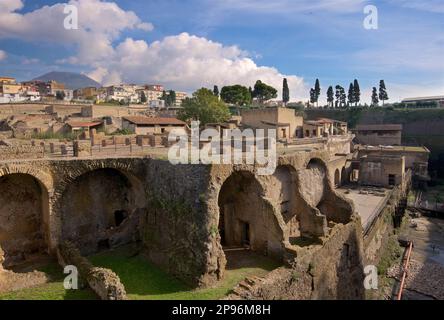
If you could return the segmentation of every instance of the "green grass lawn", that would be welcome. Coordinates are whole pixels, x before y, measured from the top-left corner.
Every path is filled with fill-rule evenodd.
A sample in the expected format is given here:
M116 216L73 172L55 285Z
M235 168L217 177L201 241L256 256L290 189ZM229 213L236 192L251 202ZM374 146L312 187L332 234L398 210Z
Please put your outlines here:
M227 270L224 279L214 288L201 289L193 290L180 281L170 276L158 268L151 264L142 256L129 257L125 255L124 248L113 252L107 252L99 254L90 258L94 265L109 268L118 274L127 291L128 298L134 300L213 300L222 298L229 293L234 286L246 277L251 275L262 276L279 266L275 262L265 257L255 256L255 266L241 267L234 270Z
M229 293L234 286L248 276L262 276L279 266L276 262L261 256L254 256L254 261L247 266L226 271L224 279L213 288L201 289L194 290L178 280L170 276L160 269L151 264L142 256L131 256L130 252L123 248L118 250L101 253L90 257L91 262L96 266L109 268L118 274L127 291L128 298L133 300L214 300L222 298ZM90 289L66 291L63 287L63 274L53 266L49 273L56 279L47 284L6 294L0 295L0 299L43 300L84 299L95 299L94 293Z
M65 290L63 286L63 280L65 276L62 269L55 261L45 266L36 268L38 271L45 272L50 279L49 283L4 294L0 294L0 300L85 300L96 299L94 292L88 288L79 290Z

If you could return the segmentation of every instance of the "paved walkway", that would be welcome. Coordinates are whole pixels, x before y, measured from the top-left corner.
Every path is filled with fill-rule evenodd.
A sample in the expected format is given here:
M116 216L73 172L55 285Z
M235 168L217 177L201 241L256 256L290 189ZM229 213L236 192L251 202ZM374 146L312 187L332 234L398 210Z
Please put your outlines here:
M387 199L389 195L389 190L382 188L369 188L361 187L363 188L350 189L346 187L342 187L336 190L343 194L347 198L353 201L356 210L361 217L362 225L364 229L371 224L373 218L377 216L382 206Z

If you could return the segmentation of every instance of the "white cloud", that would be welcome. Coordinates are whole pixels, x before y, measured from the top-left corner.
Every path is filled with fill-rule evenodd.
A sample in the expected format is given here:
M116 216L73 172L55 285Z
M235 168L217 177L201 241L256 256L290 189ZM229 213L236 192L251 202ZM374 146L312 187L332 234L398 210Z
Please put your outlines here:
M0 3L0 12L2 11L6 12L10 12L22 9L24 5L22 0L2 0Z
M5 60L7 57L7 55L5 51L1 50L0 51L0 61Z
M66 4L59 3L49 6L45 6L34 11L23 14L15 12L23 7L23 0L2 0L0 8L0 38L17 38L33 42L39 42L43 41L59 44L69 48L76 48L77 54L63 61L80 62L85 63L107 58L112 51L112 43L125 29L140 29L148 32L153 29L152 24L141 21L134 12L121 9L118 5L112 2L105 2L98 0L71 0L67 3L78 7L79 30L66 30L63 23L66 16L63 11Z
M150 44L142 40L135 40L128 38L117 46L111 59L97 64L97 69L88 75L106 85L114 83L118 80L143 83L150 82L159 82L177 90L191 91L203 86L211 88L215 85L222 86L230 84L240 84L251 87L259 79L275 87L280 91L284 77L288 78L291 94L294 99L305 97L306 88L302 78L293 75L284 75L276 69L271 67L259 66L243 51L236 46L225 46L219 43L204 38L183 33L175 36L170 36Z
M87 66L94 70L87 75L105 85L123 82L137 82L141 83L154 82L162 83L170 88L190 92L202 86L211 87L215 85L239 84L251 86L259 79L281 90L283 77L287 77L293 99L305 97L306 89L302 78L292 75L283 75L276 68L257 65L247 52L236 46L228 46L186 33L167 37L149 44L145 41L128 38L120 43L115 41L125 29L140 29L146 31L152 30L152 25L141 20L135 13L123 10L114 3L97 0L72 0L68 3L78 6L80 30L64 30L63 25L64 16L63 12L64 4L58 4L47 6L25 14L14 12L22 7L23 1L8 0L7 10L0 12L0 38L17 38L27 41L44 41L60 44L75 49L72 55L58 60L59 64L71 64Z

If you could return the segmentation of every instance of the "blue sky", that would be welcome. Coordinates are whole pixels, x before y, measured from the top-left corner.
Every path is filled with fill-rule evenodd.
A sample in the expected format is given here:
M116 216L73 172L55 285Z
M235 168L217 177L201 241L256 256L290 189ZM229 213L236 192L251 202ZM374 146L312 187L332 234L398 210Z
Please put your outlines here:
M444 0L381 0L377 1L357 0L237 0L150 0L146 1L126 0L107 1L91 0L71 0L70 4L78 6L80 30L64 30L63 25L63 1L0 0L0 74L14 76L22 81L52 70L65 70L85 73L105 84L121 82L160 82L171 88L191 92L198 87L236 83L252 86L257 78L280 88L283 76L288 77L293 100L307 99L307 92L318 77L325 92L329 85L340 84L346 88L355 77L360 81L364 101L368 101L370 88L377 85L380 79L385 79L391 98L395 101L408 96L444 94ZM378 30L368 30L363 27L364 7L370 4L378 8Z

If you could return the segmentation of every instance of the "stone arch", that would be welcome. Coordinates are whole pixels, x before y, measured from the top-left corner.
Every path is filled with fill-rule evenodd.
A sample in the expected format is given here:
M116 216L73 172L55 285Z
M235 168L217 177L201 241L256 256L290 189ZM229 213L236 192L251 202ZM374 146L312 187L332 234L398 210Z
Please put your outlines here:
M302 197L307 203L313 207L317 207L324 197L326 192L328 191L327 188L328 170L326 165L321 159L317 158L312 158L307 164L305 168L298 171L298 176L300 187L300 192Z
M0 169L0 177L7 175L14 174L24 174L29 175L33 177L39 181L45 188L48 192L52 192L54 188L54 182L51 174L45 170L41 170L43 169L39 166L35 165L27 165L19 164L15 165L11 165L1 168Z
M44 183L34 175L30 173L23 173L18 170L11 170L8 174L2 173L0 176L0 247L4 253L4 266L7 267L13 267L28 260L34 256L43 254L49 252L50 224L50 220L49 191Z
M250 171L234 171L223 183L218 195L219 217L219 231L222 246L226 248L237 247L246 247L258 253L269 255L282 260L283 252L283 230L281 229L272 204L264 196L264 190L261 184Z
M290 238L296 238L300 236L299 216L300 210L300 206L298 194L298 181L296 169L289 165L281 165L276 168L271 185L271 189L269 197L277 201L277 205L280 210L280 213L285 224L286 231L286 236Z
M341 173L341 185L343 185L347 183L348 182L346 170L345 165L343 168L342 166Z
M60 239L72 241L77 244L83 254L89 254L130 241L136 228L128 226L135 215L145 207L144 189L142 183L133 174L115 167L99 166L89 171L78 174L69 180L59 200L61 221Z
M340 169L336 169L334 175L334 186L336 187L340 187L341 183L341 176L339 170Z

